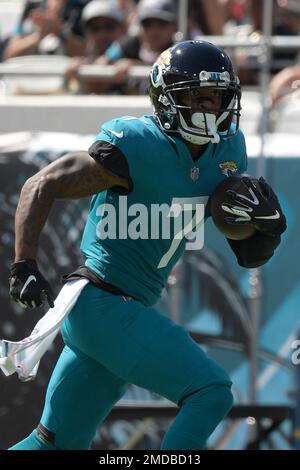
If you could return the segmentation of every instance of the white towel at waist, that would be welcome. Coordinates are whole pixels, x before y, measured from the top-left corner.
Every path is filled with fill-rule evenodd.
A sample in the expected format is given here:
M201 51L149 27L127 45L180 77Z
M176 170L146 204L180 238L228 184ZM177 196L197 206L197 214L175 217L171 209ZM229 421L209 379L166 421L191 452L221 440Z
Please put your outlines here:
M23 381L33 380L36 375L40 360L44 354L49 348L59 331L61 323L70 312L78 298L80 293L89 281L86 279L78 279L66 283L55 300L55 304L54 308L50 308L46 314L40 319L29 336L18 342L3 340L0 341L0 367L6 376L17 372L19 379Z

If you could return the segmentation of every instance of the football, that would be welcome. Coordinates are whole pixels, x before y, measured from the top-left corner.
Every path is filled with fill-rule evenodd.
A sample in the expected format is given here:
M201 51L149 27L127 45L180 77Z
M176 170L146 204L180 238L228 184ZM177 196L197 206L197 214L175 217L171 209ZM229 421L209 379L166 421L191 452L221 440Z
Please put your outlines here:
M252 199L252 197L247 186L242 180L242 175L232 175L224 180L218 185L211 198L211 206L210 206L212 218L216 227L226 237L233 240L241 240L249 238L257 231L253 226L248 224L238 225L233 225L226 222L224 218L231 215L222 209L222 203L235 204L228 194L225 192L230 189L236 191L236 192ZM260 190L260 184L258 180L251 176L247 175L254 183L256 187ZM237 203L234 205L242 207L241 203Z

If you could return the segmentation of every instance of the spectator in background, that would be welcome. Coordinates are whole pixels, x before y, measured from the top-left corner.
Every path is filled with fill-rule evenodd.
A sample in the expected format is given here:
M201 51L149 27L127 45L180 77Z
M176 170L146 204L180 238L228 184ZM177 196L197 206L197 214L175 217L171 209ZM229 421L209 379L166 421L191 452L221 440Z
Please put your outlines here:
M285 68L277 73L273 78L270 84L269 90L273 105L275 105L284 97L300 88L300 71L299 54L297 58L297 64L285 67ZM289 34L299 35L300 31L300 4L299 0L277 0L277 11L279 11L281 20L279 26L281 34L291 35ZM290 58L293 59L298 51L290 51Z
M3 55L4 60L20 56L31 54L49 54L58 53L65 54L69 56L75 56L83 53L83 44L80 36L77 32L73 30L72 25L75 15L75 10L79 15L80 8L86 0L73 0L73 4L70 3L71 0L26 0L20 23L14 35L9 39Z
M287 67L274 76L270 84L269 90L272 101L273 106L277 104L281 99L294 92L300 89L300 64L289 67Z
M61 16L64 21L66 30L71 30L75 35L83 37L83 32L81 19L83 8L92 0L66 0L61 10Z
M299 0L277 0L276 2L277 6L277 10L280 14L280 23L278 27L280 32L282 29L282 34L299 34L300 26L300 4Z
M262 35L263 21L263 4L262 0L244 0L244 15L240 20L240 24L231 24L230 28L227 24L224 31L229 35L241 40L249 38L253 41L254 49L241 47L234 49L233 58L242 84L253 85L258 84L258 73L260 69L260 55L259 51L255 45ZM298 34L300 29L300 16L297 17L295 9L292 12L292 6L290 0L277 0L274 4L272 35L291 35ZM292 62L296 57L294 50L275 50L272 54L272 73L278 73L283 66L282 63ZM299 5L297 0L298 10L300 10Z
M225 22L226 22L230 14L230 10L234 0L189 0L189 35L192 40L199 35L222 35Z
M127 30L129 34L133 33L134 35L137 31L136 32L137 16L137 3L138 5L139 0L117 0L118 5L121 10L122 10L124 15L126 19L126 24Z
M74 58L72 63L67 72L67 78L73 81L73 88L75 79L77 84L74 89L78 88L78 71L81 66L85 64L91 64L99 57L103 55L111 44L121 38L126 33L125 17L122 11L119 7L117 3L110 0L93 0L86 5L82 12L82 25L84 37L84 55ZM87 93L102 93L110 91L113 88L111 82L107 82L101 80L97 81L86 81L83 85L83 91Z
M137 12L138 21L140 26L140 31L138 35L132 36L128 35L119 41L112 44L103 56L98 59L97 63L102 64L114 64L116 69L112 82L120 87L120 91L124 93L145 93L148 85L148 80L138 83L135 79L128 80L128 71L132 65L150 65L154 62L161 52L173 45L173 39L177 26L177 13L174 2L167 0L141 0L138 5Z
M125 24L125 17L123 13L115 2L110 0L92 0L84 9L82 15L82 19L85 41L85 51L90 63L104 54L110 45L115 41L119 40L126 33Z

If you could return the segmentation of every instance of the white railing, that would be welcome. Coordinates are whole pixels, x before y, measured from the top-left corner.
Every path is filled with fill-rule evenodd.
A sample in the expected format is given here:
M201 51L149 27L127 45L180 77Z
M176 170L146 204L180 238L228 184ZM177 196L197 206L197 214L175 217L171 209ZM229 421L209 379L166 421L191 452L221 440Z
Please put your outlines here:
M57 76L64 76L70 63L70 58L62 56L58 57L54 56L24 56L9 60L0 64L0 77L37 77L46 76L50 77ZM273 36L268 39L263 36L256 36L253 38L241 38L222 36L201 36L199 38L213 43L221 47L234 49L241 48L248 49L251 53L251 57L257 59L257 63L247 62L242 66L245 68L259 67L261 58L267 46L268 47L277 50L296 49L300 49L300 36ZM105 65L82 65L79 70L79 77L82 81L112 77L114 75L115 69L113 65ZM138 79L145 79L149 74L150 66L131 66L128 72L128 77ZM273 61L271 65L282 66L288 65L289 61L284 60L282 61Z

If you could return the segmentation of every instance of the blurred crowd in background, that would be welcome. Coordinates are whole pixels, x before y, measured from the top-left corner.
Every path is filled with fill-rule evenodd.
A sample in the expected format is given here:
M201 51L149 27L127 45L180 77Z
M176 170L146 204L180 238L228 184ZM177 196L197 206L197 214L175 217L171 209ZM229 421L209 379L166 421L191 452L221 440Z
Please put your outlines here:
M15 27L8 36L1 39L0 52L1 62L8 63L21 56L49 55L64 56L68 59L65 77L65 90L75 93L79 92L102 94L144 94L147 90L147 82L130 78L127 73L133 65L151 65L161 52L176 42L185 39L203 38L209 41L209 36L222 35L241 39L248 38L253 41L253 48L238 47L229 50L239 74L242 85L257 85L260 57L260 52L255 46L262 33L262 20L263 0L188 0L188 24L186 38L179 30L179 0L24 0L23 9ZM274 103L288 92L295 80L300 79L299 52L295 49L273 50L271 71L274 77L270 85L271 95ZM298 36L300 31L300 0L274 0L273 35ZM114 73L106 79L86 81L79 85L78 72L84 64L114 65Z

